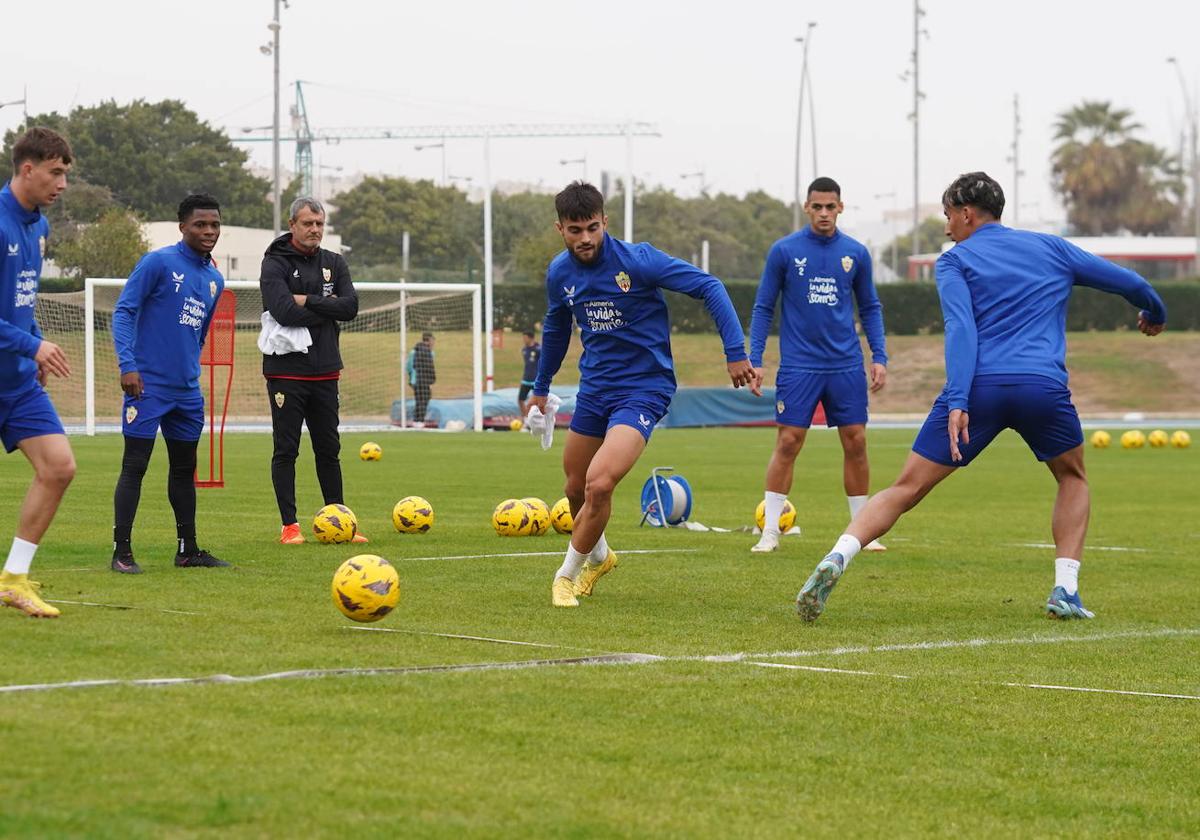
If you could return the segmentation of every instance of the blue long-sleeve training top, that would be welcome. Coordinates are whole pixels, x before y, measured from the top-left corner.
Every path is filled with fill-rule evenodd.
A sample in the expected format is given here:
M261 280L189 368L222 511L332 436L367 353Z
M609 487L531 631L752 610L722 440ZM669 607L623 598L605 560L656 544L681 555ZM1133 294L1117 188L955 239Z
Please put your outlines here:
M200 255L181 241L177 244L146 253L134 268L119 297L113 315L113 340L121 374L139 371L145 384L181 391L198 388L200 371L199 356L219 297L224 287L224 279L207 255Z
M853 296L874 363L887 365L882 307L873 284L871 254L861 243L837 230L830 237L821 236L807 227L775 242L768 253L752 313L750 336L750 361L760 368L778 297L782 294L783 303L780 318L780 370L794 371L837 372L863 367L863 354L854 324Z
M1068 378L1065 362L1065 329L1068 300L1075 283L1119 295L1140 309L1150 324L1166 323L1166 309L1160 297L1144 277L1088 252L1056 236L1008 228L996 222L984 225L938 258L934 271L945 322L945 359L947 381L944 392L951 409L969 410L968 395L975 376L994 374L1040 374L1066 385Z
M0 191L0 394L14 394L28 387L37 376L37 364L34 358L41 343L41 333L35 321L35 306L49 224L38 208L27 210L19 203L7 183Z
M545 396L566 354L572 330L572 317L579 324L583 351L579 364L581 394L637 390L673 394L676 388L669 337L669 313L660 289L680 292L704 301L720 333L727 363L746 359L743 330L726 290L719 279L646 243L629 244L606 235L596 259L587 265L565 250L550 263L546 279L548 307L543 323L542 352L532 393Z

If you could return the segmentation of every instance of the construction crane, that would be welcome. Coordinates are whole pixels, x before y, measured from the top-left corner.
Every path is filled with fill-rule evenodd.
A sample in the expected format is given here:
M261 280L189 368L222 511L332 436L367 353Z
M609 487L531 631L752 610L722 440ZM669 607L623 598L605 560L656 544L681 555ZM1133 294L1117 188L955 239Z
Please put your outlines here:
M635 136L661 136L655 125L643 122L605 123L519 123L335 128L313 130L309 124L301 79L295 82L296 100L291 112L293 137L280 137L280 142L296 143L295 164L297 173L301 176L301 195L312 195L313 182L312 163L312 144L318 142L338 143L350 140L482 139L484 144L484 285L485 329L489 338L485 347L486 366L485 390L494 391L494 357L491 337L494 322L493 299L493 250L490 145L492 139L513 138L595 137L624 137L626 141L626 188L624 192L624 234L626 241L633 241L633 185L632 140ZM260 128L242 129L246 136L233 138L234 142L273 142L273 137Z

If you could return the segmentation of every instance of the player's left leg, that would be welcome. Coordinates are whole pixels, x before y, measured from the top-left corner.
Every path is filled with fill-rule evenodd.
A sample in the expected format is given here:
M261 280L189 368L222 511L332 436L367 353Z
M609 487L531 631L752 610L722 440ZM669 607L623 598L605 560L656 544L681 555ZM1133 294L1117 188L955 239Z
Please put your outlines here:
M1039 378L1030 382L1010 386L1015 392L1013 426L1038 458L1046 463L1058 485L1052 520L1052 531L1056 549L1054 586L1047 600L1046 611L1049 618L1091 618L1095 615L1083 606L1079 592L1078 577L1090 514L1090 493L1084 464L1082 428L1068 388L1062 384Z
M565 477L564 491L575 523L584 504L588 469L594 457L604 443L604 417L591 414L585 401L582 407L578 407L567 434L563 454L563 466ZM565 607L578 606L575 590L575 581L588 558L587 553L579 553L570 542L565 557L555 574L552 586L552 602L554 606Z
M587 471L584 505L574 523L571 542L573 550L588 557L576 582L576 594L590 596L597 581L617 565L617 557L604 540L604 530L611 515L612 492L637 461L646 445L647 439L639 430L627 425L615 425L610 427L601 446L592 460Z
M17 531L0 577L0 605L13 607L32 617L57 617L61 611L43 601L39 594L40 584L28 578L29 570L40 541L51 523L64 494L75 474L76 465L68 439L61 433L34 435L13 442L5 435L5 445L8 450L19 448L33 467L34 477L22 505Z
M168 453L168 472L167 495L175 517L177 533L177 550L173 562L177 568L224 567L230 565L198 546L196 535L196 496L195 479L198 441L203 431L205 417L203 396L198 389L194 392L174 399L169 411L162 416L161 426Z

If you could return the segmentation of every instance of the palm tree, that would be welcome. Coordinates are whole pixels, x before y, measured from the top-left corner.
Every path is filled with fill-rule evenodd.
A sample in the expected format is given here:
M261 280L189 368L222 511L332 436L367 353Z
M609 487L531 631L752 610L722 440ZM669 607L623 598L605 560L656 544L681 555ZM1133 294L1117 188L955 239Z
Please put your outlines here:
M1059 114L1055 127L1055 139L1058 143L1052 154L1052 184L1066 203L1070 225L1081 234L1100 235L1126 231L1139 234L1168 233L1181 213L1182 182L1177 160L1166 151L1133 136L1142 126L1133 121L1131 110L1113 108L1111 102L1086 101Z

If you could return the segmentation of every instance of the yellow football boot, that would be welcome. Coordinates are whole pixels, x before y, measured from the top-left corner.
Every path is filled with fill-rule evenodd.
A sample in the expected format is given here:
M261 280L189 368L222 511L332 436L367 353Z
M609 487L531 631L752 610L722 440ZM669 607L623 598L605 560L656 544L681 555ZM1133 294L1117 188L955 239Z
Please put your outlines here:
M580 604L575 596L574 583L570 578L559 576L555 578L552 587L552 602L554 607L576 607Z
M599 564L594 564L589 561L585 563L583 568L575 583L575 594L587 597L592 594L595 583L602 577L618 565L617 555L610 549L604 561Z
M16 575L8 573L0 573L0 605L12 607L20 610L30 617L41 618L59 618L60 612L57 608L46 603L38 594L41 584L28 579L27 575Z

